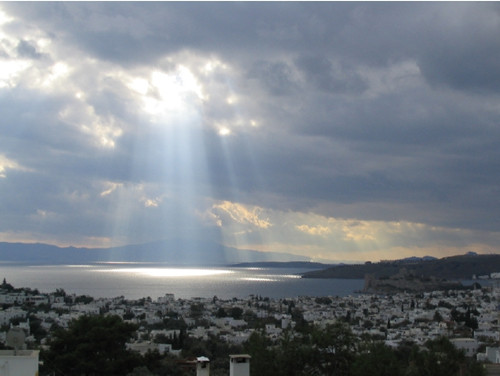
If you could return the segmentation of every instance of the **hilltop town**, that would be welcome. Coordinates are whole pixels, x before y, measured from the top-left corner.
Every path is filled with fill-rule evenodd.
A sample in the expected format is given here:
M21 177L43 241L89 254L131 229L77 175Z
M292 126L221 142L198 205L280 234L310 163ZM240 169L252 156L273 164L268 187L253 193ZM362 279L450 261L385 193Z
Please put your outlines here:
M20 328L25 332L24 349L47 350L54 331L70 327L72 322L84 316L117 316L125 323L135 324L135 334L125 343L128 349L143 355L153 352L181 363L185 361L186 350L183 344L190 342L215 340L233 348L243 350L253 335L257 334L270 343L279 343L286 337L300 336L304 326L327 328L340 322L346 324L355 337L378 341L393 349L408 343L423 347L427 341L446 337L469 358L491 364L500 363L499 339L499 321L500 289L494 286L479 288L472 290L451 290L415 293L399 293L391 295L360 294L344 297L300 297L285 299L271 299L259 296L250 296L245 299L222 300L216 297L208 298L176 299L172 293L153 299L149 297L137 300L128 300L123 297L95 299L89 296L68 294L62 289L47 293L27 288L16 289L4 280L0 288L0 342L6 344L9 330ZM200 357L208 354L193 354Z

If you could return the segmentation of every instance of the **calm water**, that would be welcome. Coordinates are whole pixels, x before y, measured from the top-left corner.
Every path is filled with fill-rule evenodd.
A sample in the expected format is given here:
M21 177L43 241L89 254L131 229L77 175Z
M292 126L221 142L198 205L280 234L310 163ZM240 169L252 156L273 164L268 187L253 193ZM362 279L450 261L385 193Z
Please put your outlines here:
M123 296L128 299L136 299L149 296L154 299L168 293L174 293L176 298L209 297L216 296L223 299L238 298L245 298L252 294L273 298L283 298L301 296L344 296L349 295L363 288L364 280L322 279L302 279L298 275L308 270L302 269L247 268L175 268L150 264L114 264L66 265L49 266L45 265L22 265L0 264L0 278L4 278L15 287L25 287L36 288L43 292L51 292L62 287L67 293L86 294L95 297L110 297Z

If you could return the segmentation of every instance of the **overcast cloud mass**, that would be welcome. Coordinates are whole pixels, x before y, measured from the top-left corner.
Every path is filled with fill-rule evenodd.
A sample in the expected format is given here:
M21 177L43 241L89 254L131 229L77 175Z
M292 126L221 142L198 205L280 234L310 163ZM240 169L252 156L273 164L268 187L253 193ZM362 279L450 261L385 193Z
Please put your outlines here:
M331 260L374 260L430 255L439 257L470 252L497 253L500 237L500 7L498 3L307 3L303 2L255 3L98 3L7 3L0 3L0 241L44 242L52 244L97 247L146 242L180 236L212 238L237 248L284 252Z

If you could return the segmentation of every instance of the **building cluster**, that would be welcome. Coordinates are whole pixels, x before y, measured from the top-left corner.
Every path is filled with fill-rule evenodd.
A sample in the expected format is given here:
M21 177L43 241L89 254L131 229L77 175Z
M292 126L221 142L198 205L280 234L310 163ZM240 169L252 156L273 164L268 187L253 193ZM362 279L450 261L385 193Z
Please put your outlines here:
M204 339L215 337L222 341L235 344L243 344L256 329L275 341L279 341L285 332L305 322L320 327L342 320L349 323L354 334L360 337L367 336L382 340L389 346L396 347L405 342L423 344L428 340L446 336L467 355L489 363L500 363L499 335L500 289L492 286L473 290L454 290L419 293L399 293L390 295L356 294L344 297L300 297L284 299L270 299L252 295L245 299L222 300L216 297L208 298L176 299L173 294L168 294L155 300L148 298L130 301L123 297L95 299L58 292L54 293L33 295L30 289L7 290L0 287L0 342L7 343L9 333L14 328L22 329L25 336L17 358L11 353L0 353L0 370L18 361L21 353L32 362L35 352L28 354L26 349L38 349L46 344L47 337L40 338L30 331L30 319L36 318L40 328L49 335L55 327L67 328L71 321L83 315L118 315L125 321L138 324L139 328L135 339L126 345L130 349L144 354L149 350L157 350L162 354L179 355L175 342L183 335ZM180 329L165 329L162 325L169 316L185 323L185 330L182 334ZM202 357L198 365L200 372L206 372L206 361ZM249 358L243 357L237 360L249 363Z

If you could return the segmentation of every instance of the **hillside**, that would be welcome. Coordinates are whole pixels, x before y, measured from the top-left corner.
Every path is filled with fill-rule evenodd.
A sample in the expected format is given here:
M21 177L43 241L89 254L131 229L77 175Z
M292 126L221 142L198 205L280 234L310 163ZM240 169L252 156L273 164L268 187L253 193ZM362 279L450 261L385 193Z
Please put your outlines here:
M472 279L473 274L479 276L497 272L500 272L500 255L494 254L485 255L467 254L465 255L455 256L438 259L422 260L418 260L411 262L404 262L398 261L344 265L340 265L321 270L308 272L303 275L304 278L329 278L352 279L363 279L366 274L371 274L377 278L395 276L403 267L416 275L425 277L438 276L444 279Z
M200 266L225 265L246 262L268 262L307 261L308 258L289 254L272 252L262 252L251 250L243 250L227 247L213 241L200 241L176 239L171 239L150 243L98 249L90 248L61 247L45 244L12 243L0 242L0 262L40 264L85 264L97 262L129 262L166 263L172 265L195 265Z
M298 261L282 262L268 261L270 262L247 262L230 265L231 267L252 268L294 268L301 269L299 268L306 269L323 269L329 266L328 264L313 262Z

